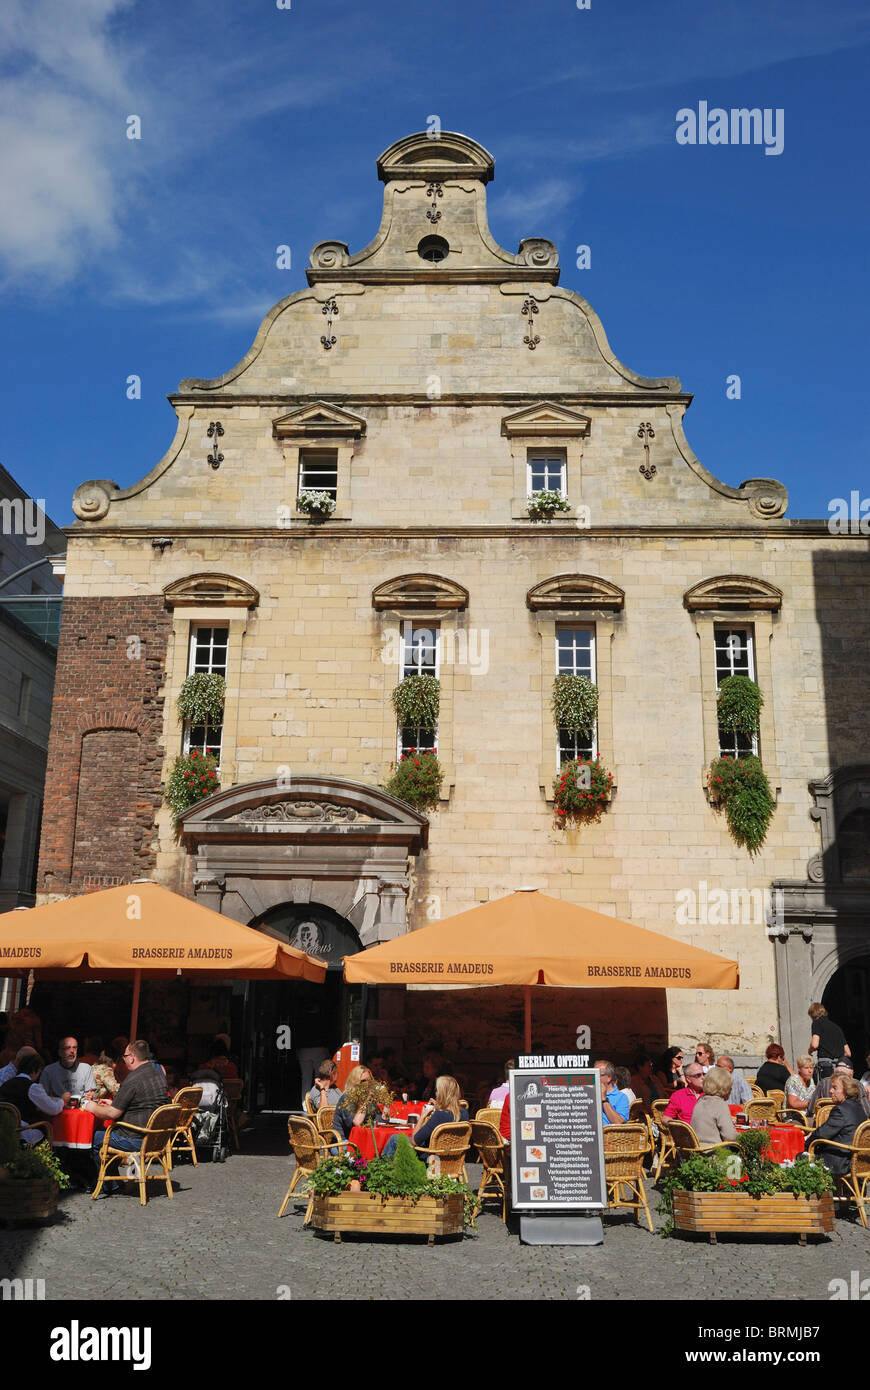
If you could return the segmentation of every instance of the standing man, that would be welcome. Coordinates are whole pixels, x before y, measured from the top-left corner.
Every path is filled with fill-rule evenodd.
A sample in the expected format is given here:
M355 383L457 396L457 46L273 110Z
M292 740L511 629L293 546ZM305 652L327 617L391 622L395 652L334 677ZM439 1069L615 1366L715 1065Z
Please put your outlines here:
M73 1036L61 1039L58 1048L58 1061L45 1067L42 1076L42 1085L50 1096L59 1097L67 1093L72 1097L86 1096L90 1100L96 1088L92 1069L89 1064L78 1060L78 1042Z
M130 1124L145 1128L154 1111L169 1101L165 1076L162 1069L152 1064L151 1052L148 1042L140 1039L129 1044L123 1057L128 1073L110 1104L98 1104L89 1099L82 1102L82 1108L95 1115L98 1120L125 1120ZM141 1149L142 1137L139 1133L117 1128L112 1135L112 1147L134 1152ZM105 1131L98 1124L95 1130L92 1151L98 1172ZM119 1183L107 1182L104 1188L105 1195L119 1190Z
M630 1110L629 1101L616 1085L614 1064L605 1060L599 1060L594 1063L594 1069L599 1072L602 1092L602 1121L603 1125L624 1123L628 1121Z
M732 1077L732 1086L728 1104L733 1105L744 1105L753 1099L751 1087L744 1077L734 1074L734 1062L730 1056L724 1055L717 1060L717 1066L726 1070Z
M691 1124L692 1111L703 1092L704 1071L700 1063L694 1062L688 1066L685 1075L687 1086L674 1092L663 1114L665 1120L672 1118Z

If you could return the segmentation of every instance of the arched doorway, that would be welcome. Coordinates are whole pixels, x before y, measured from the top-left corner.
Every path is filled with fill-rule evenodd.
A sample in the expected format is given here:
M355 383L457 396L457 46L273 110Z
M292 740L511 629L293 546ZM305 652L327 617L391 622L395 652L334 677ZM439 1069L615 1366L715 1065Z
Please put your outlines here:
M352 924L329 906L312 901L307 903L281 903L252 920L250 925L327 962L328 968L324 984L313 984L303 981L251 982L247 990L244 1034L249 1051L244 1071L249 1080L249 1100L258 1111L280 1113L301 1108L303 1090L310 1088L314 1066L349 1039L362 1036L362 987L344 983L341 959L362 949L360 939Z
M830 1016L842 1027L852 1052L856 1075L860 1078L867 1066L866 1058L870 1045L870 953L849 960L834 973L824 991L822 1001Z

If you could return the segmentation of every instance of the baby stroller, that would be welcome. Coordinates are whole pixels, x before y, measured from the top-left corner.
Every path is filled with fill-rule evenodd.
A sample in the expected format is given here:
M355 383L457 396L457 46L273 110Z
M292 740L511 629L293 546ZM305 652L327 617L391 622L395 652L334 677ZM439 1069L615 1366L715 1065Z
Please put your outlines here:
M191 1075L190 1083L202 1087L202 1096L191 1126L191 1132L198 1156L209 1157L212 1162L224 1162L229 1152L229 1119L228 1106L219 1073L204 1067Z

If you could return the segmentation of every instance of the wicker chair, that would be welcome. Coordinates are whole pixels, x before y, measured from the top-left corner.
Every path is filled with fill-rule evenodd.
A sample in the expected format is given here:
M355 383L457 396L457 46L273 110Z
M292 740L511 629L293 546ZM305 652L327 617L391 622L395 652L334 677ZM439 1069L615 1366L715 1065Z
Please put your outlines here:
M107 1177L110 1181L138 1182L141 1206L146 1206L146 1181L161 1178L165 1180L168 1199L173 1197L171 1178L171 1153L172 1143L181 1121L182 1107L174 1103L156 1108L145 1127L137 1126L122 1120L115 1120L105 1132L100 1152L100 1166L96 1187L91 1195L93 1200L98 1196ZM118 1129L142 1135L141 1148L135 1151L113 1147L112 1136ZM138 1171L129 1176L120 1172L108 1175L109 1166L116 1161L121 1163L136 1157ZM160 1164L163 1173L151 1173L150 1168L156 1164Z
M642 1207L651 1233L653 1226L644 1187L643 1159L649 1148L649 1132L645 1123L612 1124L603 1128L603 1145L608 1208L634 1209L635 1221L639 1224Z
M291 1196L301 1179L307 1180L321 1159L330 1156L331 1149L338 1148L347 1150L351 1147L348 1141L341 1140L333 1130L326 1134L320 1132L311 1119L303 1115L289 1115L288 1120L288 1133L290 1145L296 1161L292 1177L278 1214L279 1218L283 1216ZM314 1196L313 1191L310 1195L303 1225L307 1225L312 1211Z
M641 1123L646 1125L646 1116L649 1112L649 1108L646 1102L642 1099L638 1098L630 1103L629 1112L629 1123Z
M766 1099L764 1091L755 1083L754 1079L751 1080L747 1078L749 1082L753 1100L762 1100Z
M336 1106L324 1106L315 1112L315 1122L319 1132L325 1134L329 1134L333 1133L332 1127Z
M857 1207L860 1220L864 1228L868 1229L867 1205L870 1201L868 1186L870 1182L870 1119L860 1124L855 1131L852 1144L847 1146L831 1140L813 1140L809 1146L809 1157L814 1159L816 1147L828 1148L851 1154L851 1165L849 1173L834 1178L840 1191L833 1200L849 1203L854 1202Z
M774 1101L776 1116L779 1117L785 1108L785 1094L784 1090L778 1089L770 1089L767 1093L767 1099Z
M471 1122L451 1122L437 1126L430 1137L429 1147L416 1146L416 1153L420 1156L424 1155L437 1157L438 1162L437 1171L440 1175L457 1179L467 1183L468 1179L465 1164L465 1159L471 1140Z
M653 1182L657 1181L664 1168L677 1154L669 1130L669 1123L664 1120L663 1115L669 1101L665 1099L651 1102L651 1124L655 1124L658 1128L657 1146L653 1157L652 1172ZM656 1138L651 1129L651 1138Z
M830 1097L822 1097L816 1101L813 1112L812 1121L813 1127L817 1128L825 1123L835 1103Z
M740 1152L740 1146L737 1141L727 1140L719 1140L716 1144L706 1145L701 1144L691 1124L677 1119L671 1119L669 1123L671 1138L677 1153L681 1159L685 1155L696 1153L709 1153L724 1147L730 1148Z
M749 1123L761 1121L773 1123L776 1118L778 1108L774 1100L769 1098L759 1099L754 1099L746 1104L743 1109Z
M502 1109L499 1107L485 1107L478 1110L474 1118L477 1122L489 1123L499 1130Z
M306 1115L307 1115L313 1119L316 1113L308 1095L307 1091L303 1097L303 1107Z
M798 1125L803 1129L807 1131L812 1130L812 1124L809 1122L805 1111L786 1106L783 1112L783 1118L786 1123Z
M191 1131L191 1126L203 1094L202 1087L191 1086L179 1090L173 1099L173 1103L181 1108L181 1120L170 1144L170 1158L173 1152L188 1152L194 1165L199 1166Z
M239 1151L240 1147L239 1135L237 1125L237 1116L244 1088L244 1082L238 1078L226 1078L221 1082L228 1107L228 1116L236 1150Z
M478 1200L481 1205L487 1196L501 1201L502 1213L502 1220L506 1221L507 1201L506 1173L504 1163L505 1143L497 1128L490 1122L476 1120L471 1122L471 1142L476 1147L483 1169L482 1177L478 1193Z
M50 1144L52 1136L52 1129L50 1120L29 1121L23 1122L18 1108L10 1102L0 1102L0 1113L6 1112L12 1115L20 1136L22 1129L40 1129L44 1131L44 1137ZM36 1142L44 1142L40 1140Z

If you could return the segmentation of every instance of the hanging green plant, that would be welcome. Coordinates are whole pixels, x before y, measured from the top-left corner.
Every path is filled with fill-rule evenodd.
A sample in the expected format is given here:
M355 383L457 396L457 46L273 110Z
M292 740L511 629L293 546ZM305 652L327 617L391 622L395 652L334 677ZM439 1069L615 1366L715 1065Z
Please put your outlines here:
M184 680L177 701L180 718L194 727L220 723L222 719L226 690L225 678L221 674L197 672L190 675Z
M419 810L426 810L438 806L443 775L435 749L421 750L412 749L408 754L402 756L385 788L387 793L407 802Z
M718 723L721 728L746 735L758 734L760 723L760 711L763 704L763 698L757 683L744 675L735 675L724 678L719 688L717 698L717 711Z
M556 675L553 685L552 706L556 727L573 732L592 733L598 715L598 688L588 677L571 674Z
M550 489L543 489L527 497L527 514L530 520L535 522L552 520L556 513L570 513L572 507L559 491Z
M176 821L188 807L220 789L217 772L218 764L216 757L204 755L198 751L176 758L166 787L165 798L172 810Z
M440 703L440 682L435 676L411 674L405 677L395 688L392 693L392 700L400 728L422 729L427 732L434 732L437 726Z
M711 766L708 781L712 799L723 803L729 830L736 843L745 846L751 854L756 853L765 840L775 806L775 801L768 779L758 758L749 754L746 758L736 759L726 756L716 759Z

